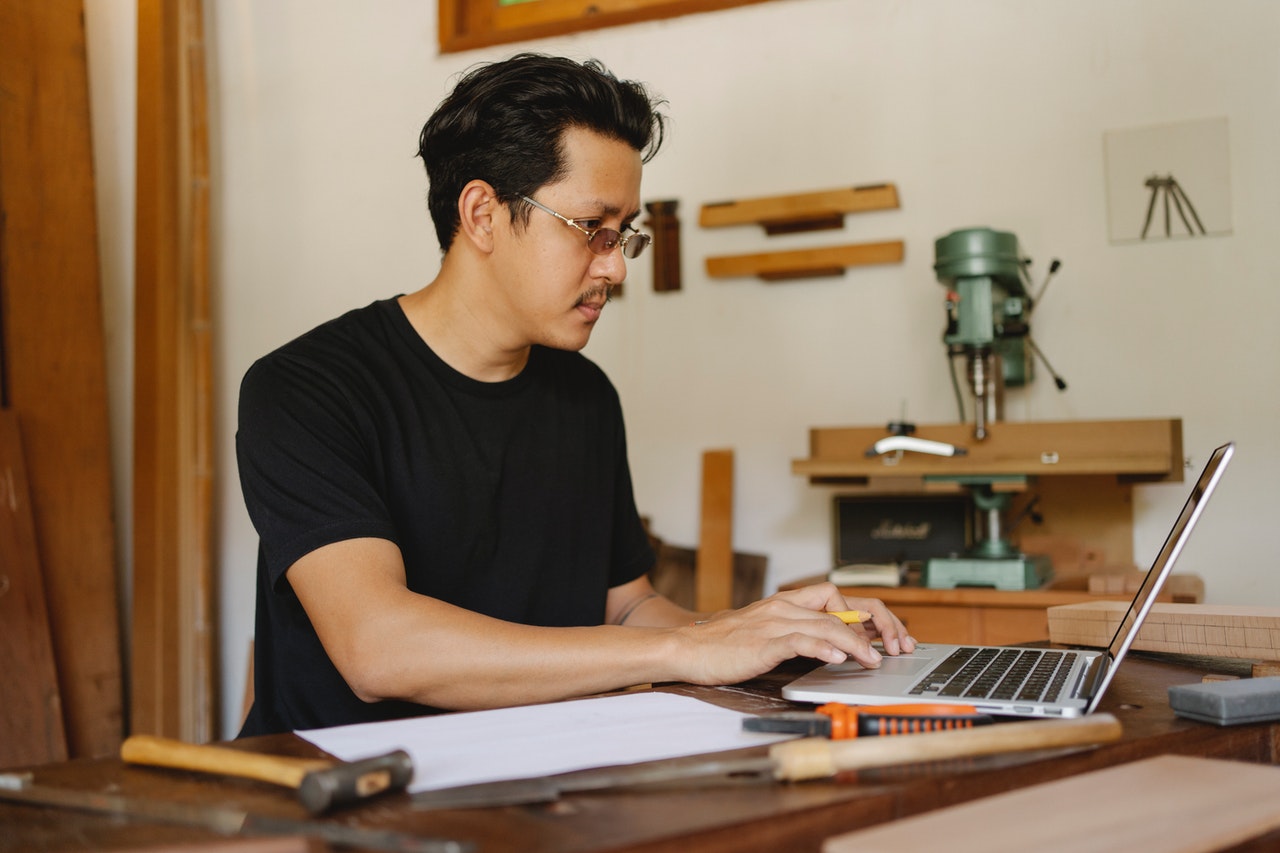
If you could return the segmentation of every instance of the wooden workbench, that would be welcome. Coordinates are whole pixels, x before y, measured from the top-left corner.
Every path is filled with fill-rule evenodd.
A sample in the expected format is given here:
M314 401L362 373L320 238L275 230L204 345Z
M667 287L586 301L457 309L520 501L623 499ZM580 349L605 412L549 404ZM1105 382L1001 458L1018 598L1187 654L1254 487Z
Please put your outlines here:
M1280 757L1280 723L1221 728L1175 717L1168 708L1166 691L1169 685L1196 682L1209 672L1240 672L1238 661L1173 659L1136 655L1126 659L1102 706L1125 726L1123 740L1099 748L971 759L844 774L834 781L716 787L703 784L662 791L578 794L549 805L413 813L401 794L330 818L365 827L389 828L474 842L478 853L486 851L679 851L685 853L818 850L824 839L859 828L1006 791L1156 755L1181 754L1275 764ZM212 779L178 771L126 767L113 758L67 762L34 769L36 783L83 790L112 791L164 801L233 806L261 814L301 818L306 815L287 792L254 782ZM217 840L212 832L108 818L41 807L0 803L0 851L39 853L68 850L115 851ZM762 678L735 687L715 688L669 685L662 688L750 713L792 707L779 698L780 687L808 667L794 662ZM241 747L315 757L315 748L290 734L237 742Z

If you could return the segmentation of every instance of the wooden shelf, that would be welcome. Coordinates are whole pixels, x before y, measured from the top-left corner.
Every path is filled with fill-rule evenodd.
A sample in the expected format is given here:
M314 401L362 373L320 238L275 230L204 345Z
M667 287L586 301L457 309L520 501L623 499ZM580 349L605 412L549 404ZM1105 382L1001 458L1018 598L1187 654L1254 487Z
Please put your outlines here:
M881 242L779 252L730 256L711 257L706 259L706 270L709 277L718 278L755 276L768 281L774 281L843 275L846 267L877 264L902 263L905 251L903 241Z
M884 427L811 428L809 458L792 460L792 473L805 476L815 483L864 483L872 478L914 478L983 475L1063 476L1068 475L1114 475L1124 482L1183 480L1182 420L1176 418L1112 421L1026 422L998 422L991 425L986 440L975 441L970 424L919 425L915 437L951 444L965 449L967 454L945 457L914 452L868 457L865 452L877 441L890 435Z
M825 229L843 228L844 214L898 208L899 200L896 185L889 183L815 192L704 204L701 209L700 226L711 228L759 223L770 234Z

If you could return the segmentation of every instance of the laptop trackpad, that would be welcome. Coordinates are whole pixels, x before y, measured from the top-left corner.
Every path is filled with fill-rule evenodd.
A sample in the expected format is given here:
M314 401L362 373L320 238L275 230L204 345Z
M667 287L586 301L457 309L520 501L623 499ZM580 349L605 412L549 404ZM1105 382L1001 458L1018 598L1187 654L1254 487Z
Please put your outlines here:
M872 669L866 668L851 659L841 664L829 664L815 670L800 679L804 687L834 688L846 691L881 695L898 693L906 699L906 692L918 679L944 659L956 647L952 646L919 645L913 653L894 656L884 655L879 667Z
M875 669L865 671L878 673L882 675L914 675L923 672L936 664L936 659L932 656L917 656L909 655L884 656L880 666Z

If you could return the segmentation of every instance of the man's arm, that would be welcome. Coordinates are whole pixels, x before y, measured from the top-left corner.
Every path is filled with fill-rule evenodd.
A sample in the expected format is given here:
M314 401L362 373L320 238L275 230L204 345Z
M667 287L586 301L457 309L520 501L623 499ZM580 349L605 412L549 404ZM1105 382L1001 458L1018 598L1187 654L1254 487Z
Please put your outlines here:
M451 710L493 708L582 696L639 683L679 681L709 684L732 683L756 676L793 657L804 656L835 663L851 657L872 666L880 660L863 633L822 612L850 607L830 583L782 593L737 611L727 611L695 625L702 618L657 595L644 577L616 588L609 595L605 617L613 624L589 627L555 628L526 626L494 619L408 590L399 548L383 539L354 539L327 545L301 558L286 575L334 664L357 696L364 700L402 699ZM874 614L882 635L892 619L894 639L907 635L880 602L857 602Z

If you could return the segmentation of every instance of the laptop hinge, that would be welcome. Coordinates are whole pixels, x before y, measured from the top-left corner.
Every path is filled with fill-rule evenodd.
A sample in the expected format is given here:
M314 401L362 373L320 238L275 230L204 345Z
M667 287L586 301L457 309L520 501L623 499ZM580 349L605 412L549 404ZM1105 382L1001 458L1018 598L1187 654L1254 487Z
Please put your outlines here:
M1110 666L1111 656L1109 651L1096 656L1082 675L1079 686L1075 695L1086 700L1091 700L1096 694L1099 686L1102 682Z

